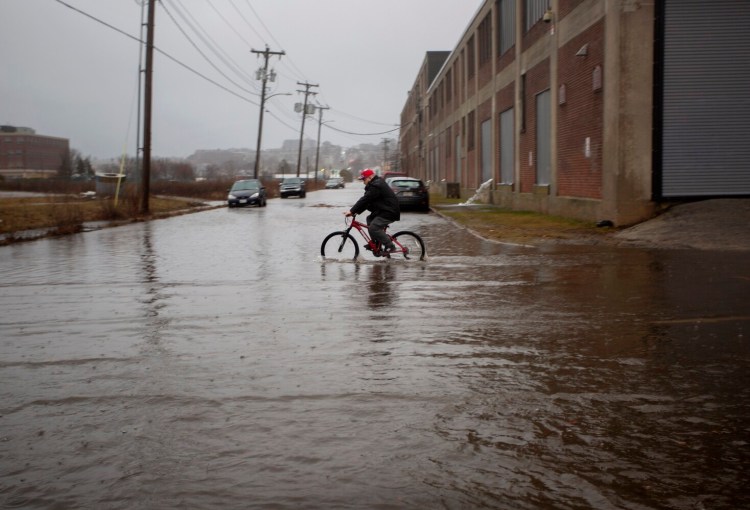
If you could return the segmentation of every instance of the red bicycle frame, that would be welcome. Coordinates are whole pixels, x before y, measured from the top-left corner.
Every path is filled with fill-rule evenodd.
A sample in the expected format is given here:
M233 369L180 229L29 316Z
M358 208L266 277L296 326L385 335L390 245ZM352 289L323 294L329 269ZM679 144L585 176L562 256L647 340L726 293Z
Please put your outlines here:
M372 239L369 234L369 228L367 224L357 221L355 216L345 217L345 221L348 225L345 231L348 235L353 227L357 230L367 243L366 249L370 250L377 256L379 256L380 250L379 243ZM399 252L408 253L408 250L394 238L386 233L396 246Z

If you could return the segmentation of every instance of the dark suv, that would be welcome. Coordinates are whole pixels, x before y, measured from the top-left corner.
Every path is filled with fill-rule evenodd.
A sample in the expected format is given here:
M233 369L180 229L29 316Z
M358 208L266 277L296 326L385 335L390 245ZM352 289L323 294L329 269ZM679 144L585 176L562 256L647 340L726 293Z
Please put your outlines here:
M306 195L306 188L304 179L296 177L291 178L285 178L280 185L279 191L281 199L291 196L297 196L304 199Z

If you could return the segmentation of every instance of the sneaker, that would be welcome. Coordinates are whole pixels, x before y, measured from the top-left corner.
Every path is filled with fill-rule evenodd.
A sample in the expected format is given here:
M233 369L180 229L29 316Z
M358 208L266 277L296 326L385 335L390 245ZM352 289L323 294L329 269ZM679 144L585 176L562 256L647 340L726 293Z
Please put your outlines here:
M382 251L385 253L389 253L387 254L393 253L398 251L398 248L394 245L393 244L389 247L386 247L385 250Z

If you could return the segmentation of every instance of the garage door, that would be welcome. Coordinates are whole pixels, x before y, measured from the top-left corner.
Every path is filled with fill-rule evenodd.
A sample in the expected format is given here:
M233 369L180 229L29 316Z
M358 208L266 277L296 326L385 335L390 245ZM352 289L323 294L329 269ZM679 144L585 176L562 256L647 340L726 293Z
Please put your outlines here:
M750 195L750 77L750 3L746 0L665 0L663 16L663 61L661 167L661 196L668 197Z

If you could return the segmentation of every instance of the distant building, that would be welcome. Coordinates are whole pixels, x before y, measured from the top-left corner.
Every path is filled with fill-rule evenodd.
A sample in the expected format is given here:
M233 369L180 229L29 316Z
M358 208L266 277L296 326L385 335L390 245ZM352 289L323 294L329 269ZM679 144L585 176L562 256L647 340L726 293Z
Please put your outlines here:
M725 196L750 196L750 102L747 97L750 10L746 1L718 0L700 2L680 0L484 0L451 52L427 52L402 111L399 143L402 169L413 176L459 187L462 196L470 196L489 180L488 202L501 206L595 221L610 220L621 226L648 219L666 201Z
M0 176L7 178L45 178L57 175L62 165L69 156L69 139L39 135L32 128L2 125L0 129Z
M284 151L294 152L294 154L297 154L299 150L299 139L287 139L282 142L281 150ZM307 149L314 150L316 146L316 140L308 137L303 138L303 150Z

